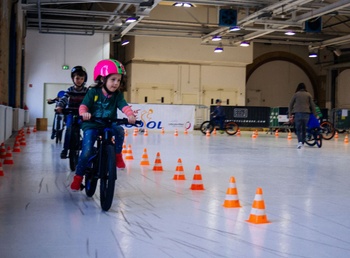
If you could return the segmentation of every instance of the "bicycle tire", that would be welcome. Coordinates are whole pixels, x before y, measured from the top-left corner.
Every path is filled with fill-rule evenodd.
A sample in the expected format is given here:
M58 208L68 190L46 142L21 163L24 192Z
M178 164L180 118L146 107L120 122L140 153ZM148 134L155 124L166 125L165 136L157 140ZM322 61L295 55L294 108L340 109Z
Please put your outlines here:
M85 180L84 178L85 186L85 192L88 197L92 197L95 193L97 187L97 183L98 179L94 174L93 172L94 168L92 167L93 168L88 168L85 172Z
M71 171L75 171L77 163L78 163L80 148L80 140L81 142L80 135L80 129L79 127L79 132L74 129L73 130L71 141L71 144L69 152L69 164Z
M316 130L315 137L315 142L319 149L320 148L322 147L322 141L323 135L317 131Z
M312 131L310 133L309 131L306 135L305 142L308 146L314 146L316 144L316 140Z
M205 136L208 130L209 130L209 133L213 133L211 132L213 131L215 126L213 122L209 121L205 121L201 124L200 129L200 130Z
M103 151L103 156L104 160L103 164L100 164L103 171L100 171L100 199L101 207L103 211L107 211L109 210L111 206L113 201L114 191L116 176L116 168L115 147L112 145L105 145Z
M227 122L225 126L225 130L228 135L235 135L237 132L239 128L238 124L234 122L230 121L232 122Z
M335 134L335 130L336 131L332 123L328 121L325 121L321 123L320 126L322 129L322 138L326 140L329 140L333 138Z

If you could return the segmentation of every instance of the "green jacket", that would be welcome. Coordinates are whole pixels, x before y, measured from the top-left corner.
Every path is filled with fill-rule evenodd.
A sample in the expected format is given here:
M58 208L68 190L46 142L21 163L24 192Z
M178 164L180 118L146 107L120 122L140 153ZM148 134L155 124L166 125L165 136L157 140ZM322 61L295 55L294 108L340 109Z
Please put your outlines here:
M105 96L102 91L102 88L99 87L95 88L90 88L86 94L81 104L87 106L89 111L93 117L113 118L117 118L117 109L123 110L122 108L129 105L124 98L124 94L118 91L109 96ZM104 126L94 122L87 121L82 123L82 130L84 131L93 128L100 128Z

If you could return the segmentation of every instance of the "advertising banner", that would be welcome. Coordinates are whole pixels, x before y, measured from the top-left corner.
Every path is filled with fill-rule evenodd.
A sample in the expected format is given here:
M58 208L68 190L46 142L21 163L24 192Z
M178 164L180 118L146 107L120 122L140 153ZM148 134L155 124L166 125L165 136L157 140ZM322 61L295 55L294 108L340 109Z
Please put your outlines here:
M176 105L154 104L129 104L134 112L137 119L142 121L145 128L152 130L152 129L159 130L163 128L167 131L168 130L172 131L178 129L179 131L187 129L188 131L192 131L194 127L195 117L195 106L191 105ZM118 117L126 117L122 112L118 110Z

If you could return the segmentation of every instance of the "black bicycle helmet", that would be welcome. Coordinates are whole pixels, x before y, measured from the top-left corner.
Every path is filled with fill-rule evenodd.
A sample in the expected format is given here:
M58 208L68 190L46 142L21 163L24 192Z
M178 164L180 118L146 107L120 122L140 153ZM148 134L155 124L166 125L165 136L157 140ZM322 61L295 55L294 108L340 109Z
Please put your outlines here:
M84 83L86 83L88 78L88 76L86 70L83 66L76 66L72 68L71 73L71 77L73 81L74 76L77 75L81 76L85 76Z
M216 99L216 103L215 101L216 105L217 103L221 103L222 102L221 99Z

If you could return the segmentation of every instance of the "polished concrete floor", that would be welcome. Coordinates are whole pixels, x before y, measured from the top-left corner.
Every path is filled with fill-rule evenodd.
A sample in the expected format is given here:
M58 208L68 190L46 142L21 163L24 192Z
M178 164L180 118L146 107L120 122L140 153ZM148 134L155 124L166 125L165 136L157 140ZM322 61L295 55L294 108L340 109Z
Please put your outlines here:
M186 135L180 131L178 137L171 132L150 132L148 136L141 135L133 136L131 129L125 143L131 145L134 161L128 161L126 170L119 170L112 207L108 212L103 212L100 207L98 191L93 198L89 198L82 192L71 192L69 186L74 173L70 171L67 160L60 160L61 145L56 145L47 131L25 134L26 146L20 146L21 153L12 153L14 165L2 165L4 176L0 177L0 258L115 257L121 258L156 257L209 257L261 257L265 258L284 257L312 258L317 257L350 257L350 173L349 144L344 143L344 134L340 134L338 139L323 142L322 148L304 146L301 150L296 148L297 142L294 135L292 140L287 140L287 133L280 133L279 137L261 132L256 139L252 139L251 132L242 132L242 136L213 135L209 137L202 135L197 131ZM265 212L269 223L256 224L247 222L253 211L252 207L257 188L263 189L262 200L266 207L259 212ZM233 188L229 181L234 176L241 208L227 208L222 205L227 198L226 191ZM196 166L199 164L204 190L191 190ZM172 180L180 157L186 180ZM160 172L151 171L158 151L164 171ZM145 147L151 166L139 166ZM13 137L4 144L12 147L15 141Z

